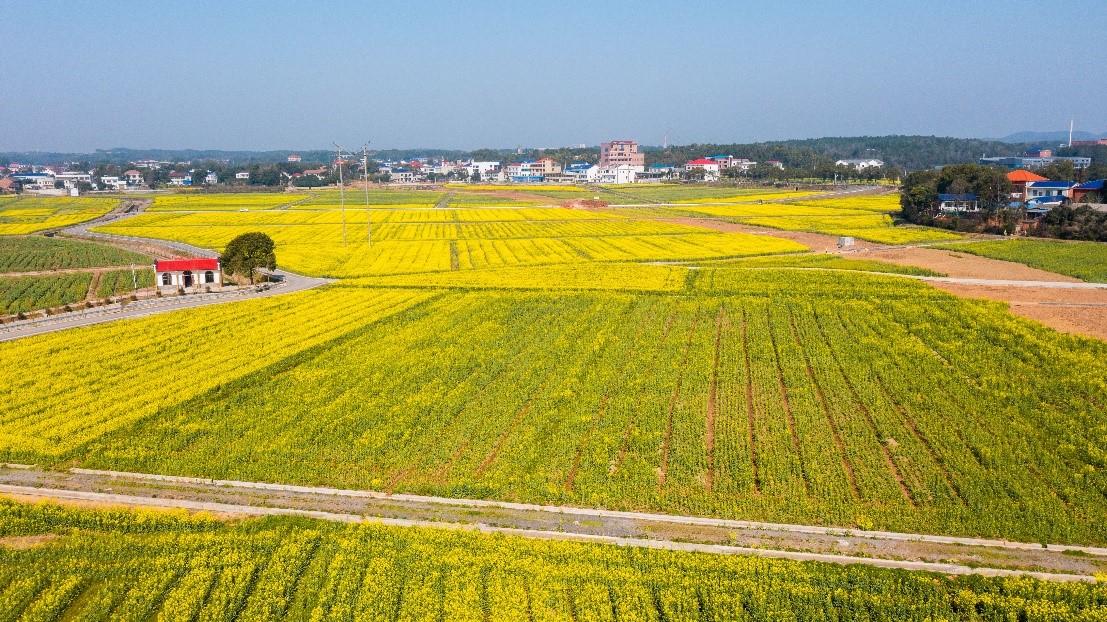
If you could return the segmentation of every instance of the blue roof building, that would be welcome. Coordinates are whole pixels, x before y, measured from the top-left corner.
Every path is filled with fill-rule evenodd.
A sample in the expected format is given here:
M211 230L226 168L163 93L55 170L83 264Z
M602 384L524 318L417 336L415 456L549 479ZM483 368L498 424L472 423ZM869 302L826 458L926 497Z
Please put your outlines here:
M977 195L973 194L961 193L963 194L939 194L939 211L945 213L974 212L979 212L979 200Z

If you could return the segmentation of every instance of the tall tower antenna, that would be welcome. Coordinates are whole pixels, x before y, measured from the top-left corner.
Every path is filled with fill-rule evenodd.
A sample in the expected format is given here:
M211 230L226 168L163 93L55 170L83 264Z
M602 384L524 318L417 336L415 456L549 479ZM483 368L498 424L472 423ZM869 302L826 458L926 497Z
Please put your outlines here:
M1070 119L1070 124L1068 146L1070 148L1072 147L1074 123L1074 119Z
M339 168L340 184L339 182L340 190L342 229L343 247L347 245L345 206L343 167L344 161L342 147L336 143L331 143L336 146L336 162Z

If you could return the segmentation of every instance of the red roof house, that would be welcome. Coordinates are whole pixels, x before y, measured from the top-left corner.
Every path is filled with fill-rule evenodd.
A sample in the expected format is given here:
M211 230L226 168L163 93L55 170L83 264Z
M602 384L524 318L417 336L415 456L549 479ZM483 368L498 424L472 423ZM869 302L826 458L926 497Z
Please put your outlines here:
M222 287L221 277L220 262L218 258L184 258L182 259L156 260L154 265L155 271L155 282L158 288L186 289L199 289L203 287Z

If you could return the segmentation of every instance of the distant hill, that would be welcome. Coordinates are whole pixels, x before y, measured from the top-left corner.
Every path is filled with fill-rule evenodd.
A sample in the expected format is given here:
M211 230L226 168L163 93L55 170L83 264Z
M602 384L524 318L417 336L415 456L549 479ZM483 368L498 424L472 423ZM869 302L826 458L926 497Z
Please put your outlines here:
M1011 143L1040 143L1044 147L1067 143L1069 136L1068 131L1037 132L1033 131L1022 131L995 140L1000 142ZM1073 140L1092 140L1102 138L1107 138L1107 133L1098 134L1086 131L1074 131L1072 136Z
M862 158L876 158L895 168L913 170L949 164L974 162L983 155L994 156L1016 156L1031 145L986 140L928 136L893 136L833 137L748 144L702 144L662 148L646 148L647 162L676 164L695 158L718 154L727 154L759 161L778 160L791 167L809 168L826 166L839 159Z

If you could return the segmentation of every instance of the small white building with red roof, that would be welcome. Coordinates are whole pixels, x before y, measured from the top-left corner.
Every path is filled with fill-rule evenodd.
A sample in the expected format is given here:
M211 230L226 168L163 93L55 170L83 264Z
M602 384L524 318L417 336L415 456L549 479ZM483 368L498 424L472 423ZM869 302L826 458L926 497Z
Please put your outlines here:
M704 181L718 181L721 168L720 164L713 159L705 158L698 158L700 159L691 160L686 163L684 167L686 171L690 171L694 169L702 169L704 172Z
M299 154L294 154L294 153L287 156L287 162L296 163L301 162L302 158Z
M184 258L180 259L156 260L154 265L156 286L160 290L170 289L201 290L207 287L222 287L222 282L220 262L218 258Z

